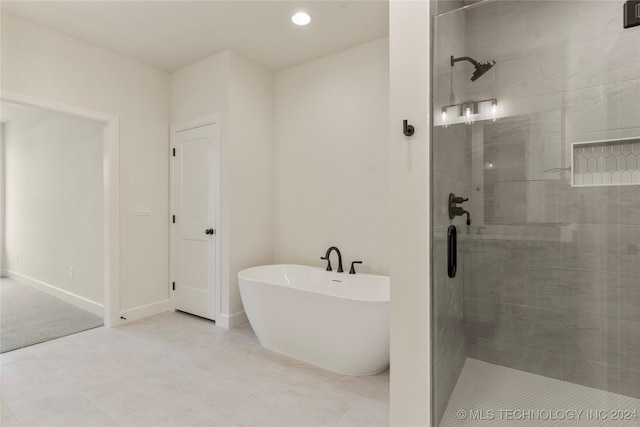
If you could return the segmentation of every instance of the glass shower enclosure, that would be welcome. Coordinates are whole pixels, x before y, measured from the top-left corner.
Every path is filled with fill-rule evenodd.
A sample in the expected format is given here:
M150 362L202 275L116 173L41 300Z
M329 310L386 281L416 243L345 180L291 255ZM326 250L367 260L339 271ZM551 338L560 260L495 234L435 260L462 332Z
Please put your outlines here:
M625 420L630 425L640 425L640 26L623 28L623 1L493 1L470 4L433 17L432 148L432 305L432 366L433 426L488 425L527 425L558 420L581 425L602 425L603 421Z

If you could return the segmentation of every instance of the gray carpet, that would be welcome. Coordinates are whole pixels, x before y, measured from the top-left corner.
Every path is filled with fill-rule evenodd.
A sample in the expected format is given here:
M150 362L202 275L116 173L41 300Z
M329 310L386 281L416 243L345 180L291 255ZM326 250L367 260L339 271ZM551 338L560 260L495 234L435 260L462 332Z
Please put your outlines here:
M0 281L0 354L5 352L68 335L103 325L103 319L91 313L28 286L3 277Z

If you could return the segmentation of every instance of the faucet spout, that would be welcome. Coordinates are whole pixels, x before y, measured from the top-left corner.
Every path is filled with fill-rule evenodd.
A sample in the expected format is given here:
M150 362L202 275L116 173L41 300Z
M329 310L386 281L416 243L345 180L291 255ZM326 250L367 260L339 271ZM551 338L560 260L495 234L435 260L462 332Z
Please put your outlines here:
M325 257L321 257L321 259L325 260L328 262L327 266L326 271L332 271L331 263L330 260L330 256L331 252L335 250L337 252L339 265L338 268L337 272L341 273L343 272L342 259L341 254L338 248L334 246L328 248L326 252Z

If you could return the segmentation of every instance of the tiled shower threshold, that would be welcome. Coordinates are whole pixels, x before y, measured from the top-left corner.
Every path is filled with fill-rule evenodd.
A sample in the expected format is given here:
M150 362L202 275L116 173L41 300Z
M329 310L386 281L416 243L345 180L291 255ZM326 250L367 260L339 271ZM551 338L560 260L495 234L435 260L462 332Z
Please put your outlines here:
M630 397L546 377L467 358L439 427L458 426L548 426L640 426L640 400Z

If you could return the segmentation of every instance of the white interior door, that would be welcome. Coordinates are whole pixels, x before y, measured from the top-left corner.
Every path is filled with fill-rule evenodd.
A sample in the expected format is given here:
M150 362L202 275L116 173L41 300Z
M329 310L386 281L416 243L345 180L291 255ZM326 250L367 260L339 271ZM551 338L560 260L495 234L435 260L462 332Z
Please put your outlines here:
M216 123L174 133L174 207L175 211L174 238L174 275L175 285L174 300L176 309L210 319L215 320L216 316L217 280L218 273L216 269L218 254L216 250L217 231L216 226L216 214L219 201L219 143Z

